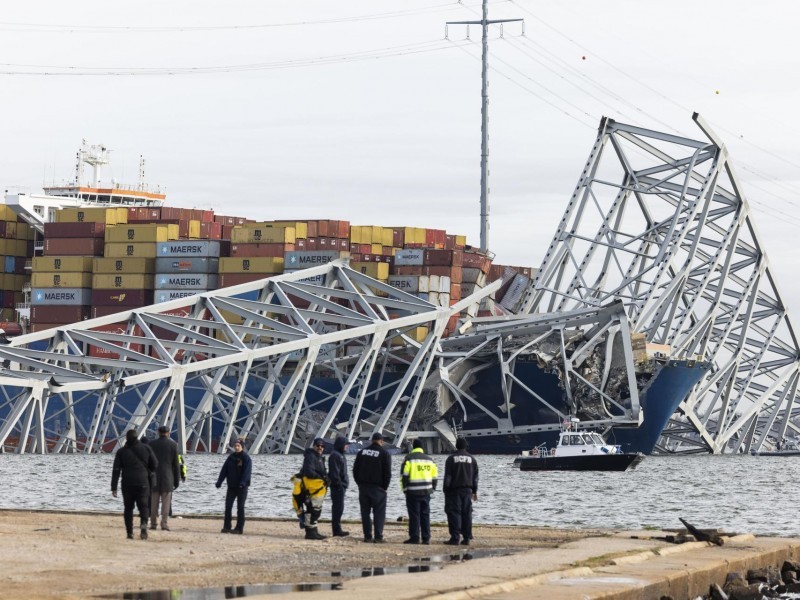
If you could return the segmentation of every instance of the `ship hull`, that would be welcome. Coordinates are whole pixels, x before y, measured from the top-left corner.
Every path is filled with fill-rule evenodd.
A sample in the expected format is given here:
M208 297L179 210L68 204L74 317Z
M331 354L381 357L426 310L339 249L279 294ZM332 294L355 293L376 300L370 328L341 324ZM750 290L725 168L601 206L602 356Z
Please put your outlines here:
M569 456L563 457L553 456L535 457L531 456L517 457L513 463L522 471L562 471L566 470L573 471L623 471L634 468L645 458L642 454L623 454L596 455L586 456Z

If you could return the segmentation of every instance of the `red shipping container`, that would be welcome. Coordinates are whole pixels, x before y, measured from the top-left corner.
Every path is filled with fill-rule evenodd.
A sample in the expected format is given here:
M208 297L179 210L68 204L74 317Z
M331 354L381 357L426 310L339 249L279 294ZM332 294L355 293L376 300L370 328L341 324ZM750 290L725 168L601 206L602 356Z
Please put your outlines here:
M434 229L434 244L436 248L440 249L444 249L446 241L446 230Z
M35 244L34 240L28 240L26 246L26 255L31 258L34 254L35 250Z
M435 246L435 239L436 237L435 230L431 229L425 229L425 246L423 247L434 248Z
M406 276L417 276L426 274L424 271L425 267L421 266L413 266L395 265L391 271L391 273L395 275Z
M31 323L31 327L30 332L34 333L56 328L61 327L65 324L63 323Z
M258 243L238 243L230 245L230 257L282 257L287 252L295 251L296 244L259 243Z
M104 238L106 225L105 223L89 222L82 222L78 223L44 223L44 230L45 238Z
M315 251L319 250L319 239L315 237L310 237L306 239L306 251Z
M453 283L451 278L450 293L451 301L457 301L462 299L462 289L460 283Z
M462 257L462 267L467 268L479 268L484 274L488 273L492 262L484 255L472 252L463 252Z
M123 312L130 309L123 306L116 305L118 306L91 306L91 317L92 319L106 316Z
M168 221L176 221L181 219L181 209L176 207L161 207L161 219Z
M294 250L299 251L304 251L307 249L306 246L306 239L300 238L299 238L295 240L294 249Z
M222 224L215 222L200 222L200 239L206 239L217 240L222 239Z
M445 237L445 241L444 248L448 250L452 250L455 249L455 235L446 235Z
M330 237L329 228L329 221L325 220L318 220L317 223L317 233L318 237L323 238Z
M319 236L318 229L318 221L307 221L307 238L315 238Z
M162 224L169 224L178 225L179 233L179 238L184 239L188 239L189 235L189 221L184 219L163 219L159 222Z
M219 215L214 215L214 222L219 223L224 226L235 226L235 217Z
M350 235L350 222L341 220L338 223L338 232L335 237L342 239L349 239Z
M160 207L132 207L128 209L128 223L137 222L157 222L161 220L162 216Z
M214 214L212 210L191 209L191 219L200 221L202 223L209 223L214 221Z
M351 253L351 262L364 262L363 259L363 255L359 253Z
M230 240L232 235L232 232L235 226L231 225L223 225L222 230L222 235L221 239L226 240Z
M44 254L47 256L103 256L105 240L101 238L46 238L44 242Z
M349 240L345 238L338 238L338 250L343 251L348 251L349 249Z
M275 276L275 274L240 273L220 273L219 275L218 284L220 288L233 286Z
M31 321L35 323L77 323L89 318L89 306L64 306L52 305L34 304L31 308ZM12 303L14 299L13 294L10 294Z
M153 304L154 294L153 290L145 290L129 289L125 290L115 289L94 289L92 292L91 301L93 306L113 306L120 310L124 308L139 307Z
M452 250L440 250L434 249L432 250L426 250L424 253L423 263L426 265L435 266L454 266L458 267L462 266L463 256L463 252Z
M6 309L15 309L15 304L14 291L12 290L8 290L4 292L2 306Z
M27 273L26 268L26 264L30 259L26 257L16 257L15 264L14 274L21 275L26 275Z
M392 228L392 246L398 248L403 248L405 240L405 232L404 228Z

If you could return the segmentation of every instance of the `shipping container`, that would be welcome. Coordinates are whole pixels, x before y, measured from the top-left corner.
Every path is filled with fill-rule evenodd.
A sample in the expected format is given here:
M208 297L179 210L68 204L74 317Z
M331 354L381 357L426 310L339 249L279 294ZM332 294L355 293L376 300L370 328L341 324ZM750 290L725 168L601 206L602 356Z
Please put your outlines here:
M159 257L219 257L221 248L220 241L212 240L202 240L194 241L183 240L173 242L161 243L157 245Z
M128 207L128 222L157 222L161 220L161 207Z
M31 286L37 288L87 288L92 286L92 274L89 272L59 272L55 273L51 272L39 272L31 274Z
M219 269L219 259L215 257L160 257L155 260L155 271L158 273L217 273Z
M305 239L309 237L308 230L308 223L304 221L274 221L262 223L264 226L271 227L280 227L284 228L289 227L295 229L295 233L296 239Z
M93 319L121 313L132 308L138 308L138 306L127 307L118 305L100 305L91 307L90 316ZM152 304L151 300L148 304Z
M229 257L220 258L219 271L226 273L244 273L248 272L267 273L282 273L284 268L284 257L255 257L251 258Z
M300 281L299 282L322 286L325 284L326 275L324 274L314 276L310 277L305 277L296 281ZM305 269L299 269L295 270L289 271L286 273L296 273L301 272Z
M199 290L217 289L217 274L195 273L157 273L155 279L155 290L174 289Z
M279 257L283 258L286 253L299 250L297 243L293 244L282 244L278 243L274 244L266 243L232 243L230 247L230 257ZM299 242L304 242L307 240L296 240Z
M50 238L104 238L106 226L105 223L91 222L83 222L79 223L44 223L44 235L45 239Z
M160 289L155 292L155 303L161 303L183 298L201 293L202 290L176 289Z
M386 263L355 262L351 263L351 268L356 271L360 272L378 280L385 281L388 279L389 273L389 265Z
M154 243L107 243L104 249L104 256L108 258L121 258L125 257L146 258L155 258L157 245Z
M91 272L93 259L91 256L47 256L45 257L34 257L32 260L32 269L33 273L42 272Z
M322 265L337 259L344 258L350 258L350 252L332 251L307 251L305 252L290 252L285 254L284 268L293 270Z
M82 321L90 318L90 307L85 305L32 305L30 314L32 323L51 323L55 322L62 323L73 323Z
M290 227L270 227L262 223L257 224L248 224L234 228L231 235L231 243L247 243L251 242L272 243L294 243L296 239L296 233L294 228Z
M487 256L479 253L465 251L462 256L462 267L473 268L478 268L484 273L488 273L491 263Z
M423 264L431 266L461 266L462 262L463 252L454 250L435 249L433 250L425 250Z
M107 227L105 233L105 241L108 243L134 243L165 242L179 238L179 230L177 225L139 224L134 225L128 224Z
M313 252L314 251L319 251L319 238L315 237L310 237L306 239L306 244L305 251Z
M154 287L154 274L150 273L146 274L138 274L118 273L116 274L97 274L92 276L92 287L99 289L124 289L128 290L151 289Z
M91 305L106 306L112 305L118 307L117 310L128 307L140 307L149 305L153 303L154 294L153 290L137 289L126 290L114 289L93 289L91 293Z
M12 222L0 221L0 237L11 239L17 239L17 222Z
M406 276L390 275L388 278L388 284L404 292L415 294L420 291L419 286L420 276Z
M94 258L91 269L95 274L112 273L145 274L153 273L156 262L154 258L121 257L123 258Z
M44 241L44 254L48 256L68 255L71 256L102 256L104 248L104 240L101 238L46 238Z
M397 266L421 266L424 264L425 254L425 250L421 249L399 249L394 256L394 264Z
M202 239L208 239L217 240L222 239L222 224L215 222L200 222L200 233L199 237Z
M30 328L30 333L35 333L57 328L62 327L66 324L62 323L31 323Z
M93 222L104 223L107 225L114 225L127 223L127 208L87 208L66 208L56 211L54 220L58 223L70 223Z
M3 261L4 269L4 273L8 273L11 274L15 273L16 269L16 258L12 256L5 256Z
M191 209L190 215L189 219L195 220L201 223L207 223L214 222L214 215L213 210L201 209Z
M58 289L48 288L42 289L32 288L31 293L31 305L86 305L90 304L91 298L91 289L87 288L67 289Z
M220 273L218 278L219 288L229 287L262 279L270 278L275 276L275 274L263 273Z

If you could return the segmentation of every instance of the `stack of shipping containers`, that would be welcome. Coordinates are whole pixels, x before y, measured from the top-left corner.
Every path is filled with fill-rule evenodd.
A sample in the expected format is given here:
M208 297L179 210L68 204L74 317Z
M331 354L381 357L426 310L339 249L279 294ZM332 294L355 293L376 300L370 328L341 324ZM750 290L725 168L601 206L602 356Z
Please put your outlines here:
M162 303L192 295L205 291L217 289L221 244L219 239L204 239L200 240L181 240L159 243L155 262L156 280L155 303Z
M284 272L284 256L288 248L294 248L297 238L296 227L278 226L272 223L260 223L247 223L232 228L230 244L230 257L220 258L219 269L219 287L229 287L273 276Z
M15 308L17 304L24 302L23 288L29 279L26 269L26 264L32 254L33 244L32 228L26 223L19 222L15 213L5 205L0 205L0 255L4 256L3 271L0 275L0 317L4 329L14 329L14 333L20 333L19 327L9 327L16 319L16 313Z

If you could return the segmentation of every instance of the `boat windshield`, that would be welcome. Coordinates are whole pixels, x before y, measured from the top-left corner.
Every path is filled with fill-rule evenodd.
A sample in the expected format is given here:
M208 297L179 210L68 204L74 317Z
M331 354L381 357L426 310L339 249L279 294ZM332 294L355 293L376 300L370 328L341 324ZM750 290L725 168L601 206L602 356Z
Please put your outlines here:
M599 434L595 433L594 432L591 436L594 444L603 445L605 445L605 441L603 439Z

